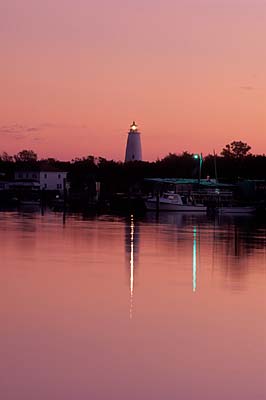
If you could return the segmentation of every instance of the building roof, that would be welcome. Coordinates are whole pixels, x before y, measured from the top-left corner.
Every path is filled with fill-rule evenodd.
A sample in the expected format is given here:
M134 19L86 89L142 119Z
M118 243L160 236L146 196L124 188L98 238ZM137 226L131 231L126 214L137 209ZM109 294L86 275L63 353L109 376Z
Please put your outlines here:
M40 172L43 173L55 173L66 174L69 172L65 171L58 169L52 169L54 170L50 169L46 169L45 167L45 169L41 169Z
M63 173L67 173L67 171L63 171L63 170L53 166L48 166L50 165L36 169L19 169L14 172L17 173L29 173L52 172Z
M13 187L34 187L38 188L40 187L40 183L36 182L37 181L27 180L22 180L20 181L9 181L9 185Z
M211 180L201 179L199 183L198 179L180 178L179 179L175 178L146 178L143 180L155 183L164 184L172 184L176 185L181 184L199 185L205 187L231 187L235 187L235 185L233 184L220 183L214 180Z

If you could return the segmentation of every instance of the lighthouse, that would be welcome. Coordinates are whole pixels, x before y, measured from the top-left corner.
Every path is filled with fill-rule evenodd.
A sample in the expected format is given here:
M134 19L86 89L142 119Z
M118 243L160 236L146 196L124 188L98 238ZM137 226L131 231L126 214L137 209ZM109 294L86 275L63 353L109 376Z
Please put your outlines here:
M128 133L128 136L126 149L125 162L134 161L142 161L142 155L141 142L140 133L136 124L134 120L133 122Z

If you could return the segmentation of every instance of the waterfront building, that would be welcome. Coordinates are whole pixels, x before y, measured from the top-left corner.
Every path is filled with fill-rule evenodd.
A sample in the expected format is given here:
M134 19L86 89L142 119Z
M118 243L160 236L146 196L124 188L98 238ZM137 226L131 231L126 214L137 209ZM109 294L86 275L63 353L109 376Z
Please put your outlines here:
M64 181L66 180L67 172L59 171L41 171L40 174L40 187L41 189L52 190L56 190L63 191L64 187Z
M53 191L58 191L62 192L64 188L64 182L67 176L67 172L56 170L51 168L47 168L47 169L39 171L15 171L15 186L22 186L31 185L35 187L37 186L41 189Z
M130 127L130 131L128 132L127 145L126 147L125 162L134 161L142 161L142 155L141 140L140 133L136 124L134 120L132 124Z

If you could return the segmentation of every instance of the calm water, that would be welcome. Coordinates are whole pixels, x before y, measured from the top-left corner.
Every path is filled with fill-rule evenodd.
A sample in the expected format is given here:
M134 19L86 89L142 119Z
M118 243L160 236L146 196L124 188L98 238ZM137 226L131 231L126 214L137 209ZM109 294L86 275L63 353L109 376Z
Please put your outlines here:
M136 400L178 399L183 400L266 399L266 225L246 217L238 219L226 218L218 220L175 214L161 215L158 221L150 215L141 220L103 216L96 219L85 219L80 216L67 216L64 224L62 214L0 213L1 296L0 321L0 397L4 400L74 400L97 399Z

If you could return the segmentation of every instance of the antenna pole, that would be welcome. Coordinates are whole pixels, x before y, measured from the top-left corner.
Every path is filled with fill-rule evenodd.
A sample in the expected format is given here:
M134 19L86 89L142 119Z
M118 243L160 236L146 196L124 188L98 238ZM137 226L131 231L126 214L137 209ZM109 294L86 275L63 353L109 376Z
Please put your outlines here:
M217 167L217 161L215 149L213 150L214 158L214 162L215 176L216 182L218 182Z

